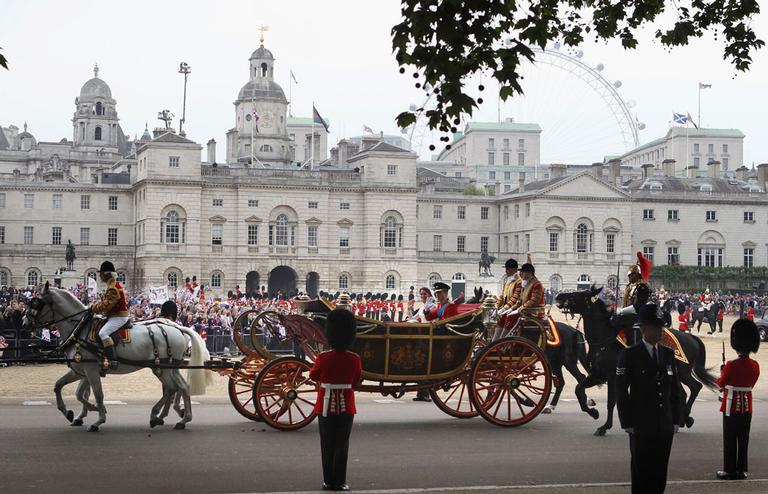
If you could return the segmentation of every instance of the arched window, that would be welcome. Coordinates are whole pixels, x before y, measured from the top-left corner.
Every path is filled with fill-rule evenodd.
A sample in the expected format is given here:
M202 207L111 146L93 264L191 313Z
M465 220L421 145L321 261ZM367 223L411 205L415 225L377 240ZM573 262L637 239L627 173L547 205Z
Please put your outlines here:
M349 282L350 278L349 275L345 274L341 274L339 277L338 284L339 289L348 289L349 287Z
M288 246L288 219L285 214L281 214L277 216L275 224L275 245L282 246Z
M211 287L214 288L221 288L222 284L222 273L218 271L216 271L211 274Z
M549 277L549 287L552 292L559 293L562 289L562 278L559 274L555 274Z
M457 281L464 280L466 279L464 274L462 273L455 273L452 279Z
M386 276L385 281L385 288L388 289L395 289L396 287L396 279L394 275L390 274Z
M431 289L434 284L434 283L442 281L442 277L437 273L432 273L429 275L428 282L428 287Z
M262 77L266 77L267 76L268 66L266 63L262 63L261 66L261 73Z
M172 289L175 290L178 286L178 276L176 272L172 271L167 274L167 286Z
M102 103L101 102L97 102L96 105L96 115L104 115Z
M165 216L161 218L161 243L174 244L185 243L185 233L186 221L178 211L174 209L172 209L167 212Z
M617 279L616 275L612 275L608 276L606 284L608 288L609 288L614 291L616 290L617 286Z
M582 274L578 277L577 284L577 290L585 290L590 288L592 284L590 276L587 274Z
M27 276L27 286L36 286L39 284L40 280L40 276L39 272L35 269L32 269L28 271Z
M589 239L588 228L585 223L580 223L576 229L576 253L584 253L589 252Z
M384 248L395 248L397 245L397 229L396 220L393 216L389 216L385 219L384 230Z
M261 152L273 152L273 150L272 146L268 144L265 144L261 146L259 150Z
M93 268L86 271L86 283L88 278L92 279L96 281L98 281L98 274L96 269Z
M95 129L94 134L94 140L98 141L102 140L102 128L99 126L98 125Z
M0 269L0 286L9 286L9 282L10 278L9 272L5 269Z
M120 284L124 286L126 282L126 273L123 271L118 271L117 274L117 280Z

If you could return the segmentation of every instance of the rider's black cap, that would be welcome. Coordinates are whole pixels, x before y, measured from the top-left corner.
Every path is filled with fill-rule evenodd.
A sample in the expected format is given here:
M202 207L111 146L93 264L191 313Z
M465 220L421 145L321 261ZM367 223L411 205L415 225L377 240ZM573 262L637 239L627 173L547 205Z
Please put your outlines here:
M517 269L518 267L518 263L515 259L509 258L505 263L505 268L510 269Z
M99 269L99 272L115 272L116 270L112 262L108 261L104 261L101 265Z

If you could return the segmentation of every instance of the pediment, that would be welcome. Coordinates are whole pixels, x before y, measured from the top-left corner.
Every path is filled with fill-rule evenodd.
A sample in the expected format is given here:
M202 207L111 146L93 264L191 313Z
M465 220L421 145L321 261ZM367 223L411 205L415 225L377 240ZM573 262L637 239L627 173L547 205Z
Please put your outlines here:
M587 172L583 172L582 174L576 175L569 179L558 182L542 191L542 196L560 196L585 197L607 199L626 199L630 197L627 194L613 186L597 179Z
M337 221L337 225L342 226L349 226L353 225L353 222L347 218L340 219L342 220Z
M251 215L243 220L247 223L261 223L263 220L259 217L255 215Z
M211 222L216 223L223 223L227 221L228 220L224 217L220 215L215 215L209 218L210 223Z
M322 224L322 221L319 219L315 217L313 217L305 221L306 224L311 225L317 225Z

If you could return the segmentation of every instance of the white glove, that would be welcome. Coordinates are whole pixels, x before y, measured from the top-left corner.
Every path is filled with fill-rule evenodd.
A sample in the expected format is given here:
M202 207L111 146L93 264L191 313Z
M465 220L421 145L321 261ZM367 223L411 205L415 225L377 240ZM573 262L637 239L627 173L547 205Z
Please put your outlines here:
M628 433L629 434L634 434L634 428L632 427L628 427L624 428L624 431Z
M634 306L632 305L628 305L630 306L625 307L618 311L617 315L621 316L629 314L636 314L636 311Z
M497 311L497 315L500 317L506 315L509 309L501 309Z
M518 315L519 311L518 310L514 310L508 313L509 316L513 316Z

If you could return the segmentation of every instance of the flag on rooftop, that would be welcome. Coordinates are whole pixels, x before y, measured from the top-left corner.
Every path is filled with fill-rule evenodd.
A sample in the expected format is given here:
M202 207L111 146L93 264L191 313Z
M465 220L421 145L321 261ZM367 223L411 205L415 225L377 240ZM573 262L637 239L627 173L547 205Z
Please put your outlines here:
M689 120L687 115L683 114L673 113L673 122L677 124L685 124L689 123Z
M371 128L366 125L363 126L364 132L367 132L373 134L374 132Z
M322 124L325 129L326 132L330 132L328 126L326 122L320 115L313 103L313 119L314 123L317 123Z
M687 115L687 119L697 130L699 127L697 124L690 115L690 113L688 113Z
M712 84L708 84L700 82L699 83L699 89L704 89L713 87L712 86Z

